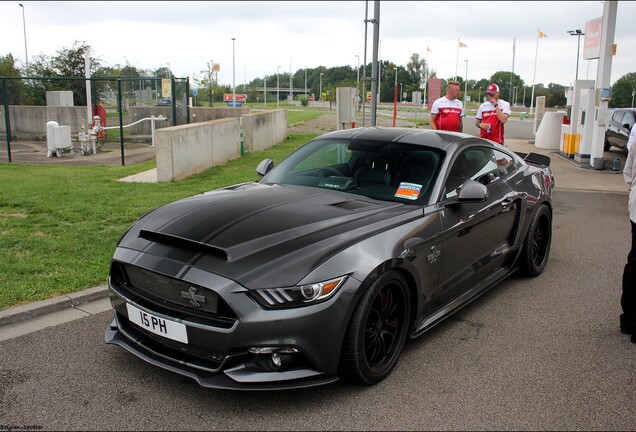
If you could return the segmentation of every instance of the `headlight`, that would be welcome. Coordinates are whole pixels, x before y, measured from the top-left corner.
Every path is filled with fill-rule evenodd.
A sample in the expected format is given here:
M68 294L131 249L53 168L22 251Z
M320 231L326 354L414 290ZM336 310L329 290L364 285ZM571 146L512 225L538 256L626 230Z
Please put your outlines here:
M317 303L326 299L333 295L345 281L348 276L344 276L331 280L318 283L299 286L283 288L278 288L258 289L250 292L251 297L261 305L266 308L286 308L307 305Z

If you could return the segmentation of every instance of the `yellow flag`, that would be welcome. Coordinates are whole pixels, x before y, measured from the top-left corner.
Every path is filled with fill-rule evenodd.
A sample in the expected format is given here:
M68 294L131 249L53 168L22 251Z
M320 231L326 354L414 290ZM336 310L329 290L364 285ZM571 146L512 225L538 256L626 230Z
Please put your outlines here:
M539 38L547 37L548 35L543 32L540 29L539 31Z
M462 41L458 39L459 47L459 48L466 47L467 47L467 45L461 42Z

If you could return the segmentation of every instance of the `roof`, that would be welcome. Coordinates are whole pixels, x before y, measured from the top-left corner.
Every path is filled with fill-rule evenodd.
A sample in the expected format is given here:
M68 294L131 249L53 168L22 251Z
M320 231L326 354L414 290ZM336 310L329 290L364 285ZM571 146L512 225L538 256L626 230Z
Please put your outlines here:
M464 140L470 139L470 141L479 140L489 143L490 142L467 134L426 129L410 128L376 127L367 127L351 129L341 130L328 133L317 138L324 138L363 139L378 141L388 141L407 144L424 145L431 147L447 150L450 145L460 146Z

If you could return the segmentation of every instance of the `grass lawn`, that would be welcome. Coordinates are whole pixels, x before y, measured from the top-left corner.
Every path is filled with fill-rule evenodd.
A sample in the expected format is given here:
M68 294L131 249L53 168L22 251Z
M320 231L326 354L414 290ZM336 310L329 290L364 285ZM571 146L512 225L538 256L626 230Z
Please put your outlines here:
M125 167L107 166L91 166L83 167L0 163L0 284L0 310L10 307L96 286L106 283L109 263L117 241L130 224L150 210L172 201L224 186L258 179L254 169L262 159L271 158L276 162L315 136L315 134L298 134L266 151L248 153L243 157L181 181L155 184L129 183L118 182L117 179L155 167L155 161Z

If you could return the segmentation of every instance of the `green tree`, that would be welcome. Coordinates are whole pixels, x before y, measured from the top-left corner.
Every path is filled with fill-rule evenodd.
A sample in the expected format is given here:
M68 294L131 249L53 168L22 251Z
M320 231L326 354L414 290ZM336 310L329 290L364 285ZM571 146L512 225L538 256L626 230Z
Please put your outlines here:
M413 53L410 58L406 66L406 71L408 72L410 80L409 81L409 90L413 90L418 89L422 87L422 81L427 69L426 60L420 57L418 53Z
M499 71L490 76L490 82L495 83L499 86L500 92L500 98L505 100L511 103L515 102L511 99L510 87L511 77L512 74L512 81L513 87L523 90L524 82L519 75L513 74L509 71Z
M622 76L616 81L612 87L612 98L609 106L618 108L621 107L632 107L632 95L636 87L636 72L631 73L628 73Z
M24 89L24 82L20 79L6 79L7 95L9 104L18 104L23 103ZM16 62L13 56L10 53L4 56L0 56L0 76L5 77L21 77L20 71L16 66ZM4 95L2 87L0 85L0 105L4 100Z
M66 47L57 51L56 55L51 57L44 55L36 56L30 68L34 75L44 77L74 77L83 78L85 75L85 62L84 57L87 50L92 51L91 47L84 43L80 43L76 41L72 47ZM65 81L55 80L34 82L35 90L40 90L37 98L40 103L43 95L41 90L46 91L55 90L68 90L73 91L74 103L77 106L86 105L86 87L83 79ZM101 63L99 59L90 55L91 71L95 71L99 69ZM97 89L95 90L96 95L101 92Z
M565 91L565 87L562 85L554 83L550 83L548 86L549 93L546 98L546 106L554 107L557 106L565 106L566 102Z

